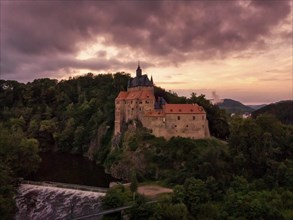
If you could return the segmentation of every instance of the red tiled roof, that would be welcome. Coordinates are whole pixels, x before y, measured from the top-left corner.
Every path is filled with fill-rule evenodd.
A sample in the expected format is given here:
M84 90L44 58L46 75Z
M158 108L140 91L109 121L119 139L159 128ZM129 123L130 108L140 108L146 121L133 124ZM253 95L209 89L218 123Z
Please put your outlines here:
M203 114L205 113L204 109L200 106L196 104L165 104L165 108L164 109L166 114Z
M128 94L126 98L126 100L130 100L139 99L140 95L141 95L141 91L130 91L132 92L128 92Z
M143 115L145 116L150 117L164 117L165 115L163 110L152 110L147 112Z
M149 90L142 90L142 92L140 98L141 99L143 99L154 98L154 97L153 93Z
M128 94L129 93L125 91L121 91L116 98L117 100L121 100L122 98L122 100L126 98Z
M123 100L123 99L127 100L142 99L154 98L154 96L150 90L139 90L137 91L128 91L130 92L125 91L121 91L117 97L116 99L119 100Z

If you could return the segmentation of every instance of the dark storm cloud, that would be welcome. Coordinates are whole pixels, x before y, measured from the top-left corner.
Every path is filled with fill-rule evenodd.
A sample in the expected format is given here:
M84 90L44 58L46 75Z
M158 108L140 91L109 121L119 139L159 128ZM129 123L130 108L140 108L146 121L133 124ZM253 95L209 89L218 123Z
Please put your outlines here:
M106 45L121 48L128 48L135 53L143 53L147 56L157 58L158 62L168 65L171 61L174 65L189 59L203 59L222 58L239 51L266 47L266 38L272 34L272 30L277 27L290 13L290 1L229 1L197 1L187 2L165 1L161 2L147 1L113 1L109 2L103 1L23 1L1 2L1 70L4 77L9 78L9 74L22 74L26 75L59 70L63 68L90 69L98 71L103 69L124 68L136 60L125 63L121 61L120 57L106 58L107 51L102 50L96 53L96 58L83 61L74 58L82 48L95 41L97 37L103 37ZM282 37L290 37L288 30ZM124 60L129 56L125 54Z

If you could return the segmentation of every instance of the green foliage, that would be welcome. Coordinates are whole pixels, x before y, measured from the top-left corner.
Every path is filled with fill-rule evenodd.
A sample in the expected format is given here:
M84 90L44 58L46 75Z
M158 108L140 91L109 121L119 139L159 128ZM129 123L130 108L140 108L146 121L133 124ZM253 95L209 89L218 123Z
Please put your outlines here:
M202 180L193 178L190 178L185 181L184 186L186 196L185 199L187 205L188 203L188 208L190 212L192 215L196 215L198 212L200 208L200 204L208 201L210 196L208 191L206 187L205 188L205 184Z
M176 185L173 190L174 194L173 192L172 201L174 203L183 203L185 200L185 190L183 186L181 185Z
M104 209L108 209L120 207L124 205L126 199L126 195L125 194L122 190L115 188L108 190L106 195L103 199L102 201L102 205Z
M122 150L118 149L117 150L113 150L112 152L108 154L107 158L105 159L104 166L107 168L109 168L120 161L123 157L123 153Z
M179 104L177 103L183 104L187 102L187 98L185 97L179 97L175 92L169 91L168 92L164 89L159 87L155 87L154 90L155 96L156 98L161 97L162 97L168 102L166 103L175 104Z
M153 218L158 219L293 219L292 209L293 163L292 159L293 145L293 126L283 124L273 117L268 115L257 116L253 119L228 118L225 112L212 104L202 95L198 96L193 92L190 98L180 97L176 94L156 87L155 92L156 97L164 97L168 103L197 103L204 107L208 118L210 131L212 135L229 143L213 138L202 140L192 140L187 138L175 137L168 140L157 138L150 134L147 129L140 127L134 132L125 132L121 145L114 149L110 147L114 124L114 100L120 90L125 90L130 75L123 73L96 75L90 74L61 81L46 79L39 79L26 84L10 81L0 80L0 156L0 217L6 219L10 219L15 208L14 200L16 180L16 176L24 176L36 170L39 159L37 155L39 149L46 150L58 149L59 151L83 154L87 154L90 146L96 148L94 158L108 169L118 166L118 171L125 171L127 180L132 180L131 190L120 187L109 190L103 201L103 208L114 208L129 202L137 188L136 176L143 180L157 180L175 186L173 196L164 198L154 205L148 205L145 198L138 195L133 208L130 212L133 219ZM275 115L284 122L291 123L292 101L275 106L273 111L264 111ZM135 178L129 174L131 169L136 170ZM120 218L115 215L108 218Z
M131 176L131 178L130 189L133 194L133 200L135 200L135 193L137 192L138 184L138 183L135 171L133 169Z
M124 147L119 150L120 161L134 161L134 157L142 158L138 163L133 165L139 170L140 177L147 179L155 179L166 182L171 185L180 184L175 186L173 196L148 209L148 215L155 219L170 219L175 218L171 210L175 210L174 205L183 204L187 209L187 217L198 219L292 219L292 204L292 166L292 140L293 131L291 126L284 125L271 116L264 115L254 119L248 119L232 118L231 123L231 134L227 143L216 139L194 140L178 137L174 137L169 140L148 136L147 131L138 129L135 133L126 133L122 142ZM138 142L136 150L128 147L132 139ZM144 170L138 169L142 164L145 166ZM177 218L184 218L185 215Z
M278 206L282 206L279 208L283 208L283 205L281 205L283 202L280 196L277 192L263 191L250 191L247 193L239 191L241 192L230 193L225 197L224 210L225 213L234 218L255 219L283 219L283 217Z
M234 159L233 163L235 171L240 173L243 169L246 178L265 178L268 183L272 185L284 184L286 181L284 176L286 172L287 168L285 160L292 152L292 143L289 142L293 134L291 127L283 125L273 117L265 115L259 117L255 120L251 119L243 120L237 120L232 122L231 133L229 140L230 150L231 155ZM268 177L274 178L273 183Z
M132 208L131 208L129 213L130 217L130 219L134 220L137 219L137 220L144 219L149 219L150 217L153 213L153 205L148 203L147 204L148 200L145 196L138 194L134 204Z
M90 144L97 138L100 142L103 138L104 133L96 133L102 123L106 123L110 130L113 130L114 118L114 101L119 92L126 89L129 74L122 73L94 75L90 73L86 75L59 81L51 79L38 79L26 84L19 83L15 81L10 81L0 80L0 119L11 124L13 130L24 132L25 136L39 140L41 151L56 149L63 152L68 152L82 154L86 154ZM105 155L101 157L97 157L102 163L105 158ZM96 149L101 143L96 143Z
M13 173L21 176L25 176L32 172L36 171L38 167L38 163L40 162L40 158L38 155L39 148L38 147L39 145L37 140L32 138L28 139L29 138L24 137L23 133L19 132L13 132L9 129L4 127L0 123L0 161L6 166L12 169Z
M289 101L283 101L271 104L263 107L253 112L252 115L253 118L257 118L259 116L263 114L269 114L274 116L283 123L286 124L293 124L293 113L292 115L293 109L293 101L291 100L287 100Z
M31 138L26 138L20 129L15 129L15 123L11 120L10 128L5 127L0 122L0 213L1 219L12 219L14 214L15 208L15 203L14 199L16 192L17 181L17 177L25 177L32 172L36 171L40 159L38 155L38 140Z
M154 219L166 219L183 220L187 220L188 218L188 212L187 208L184 203L172 203L170 197L165 197L159 201L155 206L153 216Z
M14 199L13 199L16 193L15 184L15 178L10 168L6 166L0 161L0 213L1 219L13 219L14 214L16 207Z

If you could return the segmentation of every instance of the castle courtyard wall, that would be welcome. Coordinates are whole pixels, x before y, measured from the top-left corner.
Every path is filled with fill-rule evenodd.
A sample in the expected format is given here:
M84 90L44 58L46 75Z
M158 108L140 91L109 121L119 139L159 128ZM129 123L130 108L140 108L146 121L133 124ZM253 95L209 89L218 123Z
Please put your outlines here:
M155 116L148 117L146 115L142 121L142 124L147 128L151 130L152 134L156 136L161 136L169 139L174 136L178 136L192 138L196 139L205 138L209 137L208 128L205 127L208 125L205 114L167 114L160 117L153 117Z

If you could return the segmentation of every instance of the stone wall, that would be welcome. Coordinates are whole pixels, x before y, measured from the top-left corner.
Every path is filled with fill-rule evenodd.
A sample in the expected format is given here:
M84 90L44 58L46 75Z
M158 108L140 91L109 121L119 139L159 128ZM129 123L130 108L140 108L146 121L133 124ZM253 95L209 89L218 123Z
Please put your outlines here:
M205 114L168 114L158 117L154 116L144 117L142 121L143 125L152 131L155 136L161 136L167 138L165 139L170 139L171 137L176 136L187 137L196 139L205 138L209 137L208 128L208 124L206 119Z
M162 110L162 115L155 114L151 115L145 114L152 111L158 111L154 109L155 99L154 95L148 95L149 96L142 96L143 98L139 99L139 98L119 100L120 101L116 100L115 105L115 135L121 133L122 121L127 122L131 120L140 120L145 128L150 129L155 136L161 136L169 139L174 136L187 137L197 139L210 137L208 123L205 112L199 113L164 113L164 110ZM128 88L128 91L137 91L150 90L153 94L154 88L152 87L136 87L132 88Z

